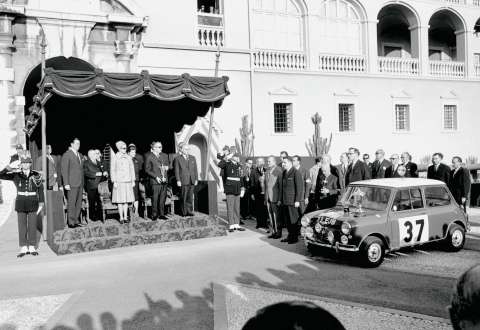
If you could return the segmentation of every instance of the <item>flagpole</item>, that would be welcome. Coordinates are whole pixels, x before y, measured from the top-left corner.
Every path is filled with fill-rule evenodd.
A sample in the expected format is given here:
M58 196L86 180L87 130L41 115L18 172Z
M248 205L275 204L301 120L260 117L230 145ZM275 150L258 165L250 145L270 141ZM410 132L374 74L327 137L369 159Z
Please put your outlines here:
M43 174L44 206L44 216L42 220L42 235L44 240L47 240L46 230L46 217L48 216L47 211L48 196L47 195L48 184L47 177L48 179L47 163L47 159L46 126L46 122L47 118L45 109L41 104L41 115L42 113L41 122L41 134L42 156L42 170ZM41 49L41 80L42 82L45 75L46 61L46 49L47 45L44 31L42 30L42 37L40 45Z
M204 181L208 181L210 164L211 150L212 139L212 135L214 116L214 104L212 101L210 112L210 118L208 135L207 140L207 153L205 161ZM218 41L218 45L216 55L215 64L215 68L214 77L218 77L219 66L220 58L220 41Z

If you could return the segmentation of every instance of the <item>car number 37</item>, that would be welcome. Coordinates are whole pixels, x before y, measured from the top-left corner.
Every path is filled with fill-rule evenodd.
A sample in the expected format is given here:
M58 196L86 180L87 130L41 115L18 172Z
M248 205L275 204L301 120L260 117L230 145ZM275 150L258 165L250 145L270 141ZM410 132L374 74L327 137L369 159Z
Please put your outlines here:
M422 215L420 216L416 216L401 218L398 219L399 231L399 240L400 246L412 245L427 242L429 239L429 230L428 215Z

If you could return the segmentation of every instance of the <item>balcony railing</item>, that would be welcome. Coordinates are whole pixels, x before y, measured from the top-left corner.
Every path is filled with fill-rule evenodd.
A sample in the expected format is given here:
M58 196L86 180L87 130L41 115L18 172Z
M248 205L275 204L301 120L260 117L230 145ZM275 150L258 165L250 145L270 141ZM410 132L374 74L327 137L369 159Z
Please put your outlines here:
M472 0L472 5L476 6L480 6L480 0Z
M254 66L258 68L277 70L304 70L306 67L306 63L305 54L301 52L279 51L275 50L256 50L253 55L254 62Z
M440 77L459 78L463 78L465 75L465 66L464 62L448 61L430 61L430 75Z
M197 27L198 41L201 46L213 47L224 46L224 32L223 27L207 26L200 25Z
M453 4L465 5L467 1L468 0L443 0L443 1L448 3Z
M379 72L384 73L396 74L403 75L419 75L419 63L418 59L403 58L387 57L378 57L378 66Z
M474 67L475 76L478 77L480 77L480 64L475 64Z
M339 55L321 54L319 57L319 70L326 72L344 72L349 73L362 72L366 72L366 59L364 56L344 55Z

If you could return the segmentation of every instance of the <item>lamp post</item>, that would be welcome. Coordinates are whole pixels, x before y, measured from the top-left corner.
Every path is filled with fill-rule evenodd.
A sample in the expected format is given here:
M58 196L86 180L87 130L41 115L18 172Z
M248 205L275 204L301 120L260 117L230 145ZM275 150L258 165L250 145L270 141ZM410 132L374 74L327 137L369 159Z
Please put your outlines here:
M47 194L47 179L48 175L47 170L47 159L46 126L46 113L44 107L40 103L41 109L41 134L42 156L42 163L44 198L44 211L43 209L45 215L42 220L42 235L44 240L47 240L46 229L47 205L48 201ZM41 82L45 76L46 60L46 50L47 44L45 34L42 28L41 32L41 36L42 36L40 44L41 50Z
M214 104L212 101L210 112L210 118L208 135L207 140L207 153L205 161L205 163L204 180L207 181L208 179L209 172L209 168L211 153L212 134L214 117ZM220 58L220 43L219 41L216 54L215 64L215 68L214 77L218 77L219 66Z

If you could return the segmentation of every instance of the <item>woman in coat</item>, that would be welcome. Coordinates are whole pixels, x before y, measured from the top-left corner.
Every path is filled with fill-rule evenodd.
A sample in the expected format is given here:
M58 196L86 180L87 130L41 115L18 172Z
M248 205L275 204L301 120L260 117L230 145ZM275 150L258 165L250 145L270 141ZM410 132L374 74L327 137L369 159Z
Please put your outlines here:
M315 190L315 199L317 206L317 210L326 209L334 207L336 205L340 191L339 178L331 172L331 157L328 155L323 155L322 158L319 171L317 177L316 185Z
M127 221L128 211L128 204L133 203L135 199L134 197L135 175L134 165L131 157L127 153L127 145L122 141L115 143L118 151L112 159L111 164L111 179L113 183L112 203L118 204L118 209L120 217L120 223L122 224Z

